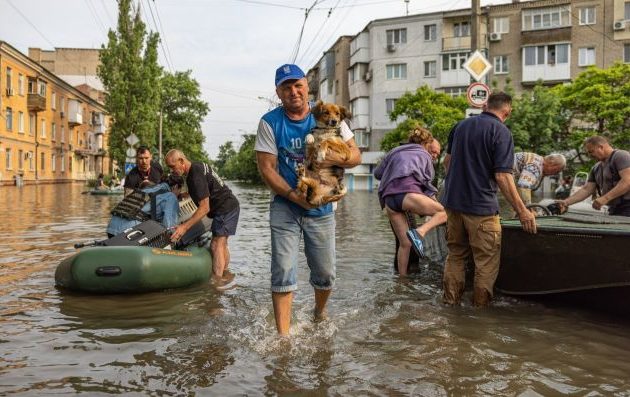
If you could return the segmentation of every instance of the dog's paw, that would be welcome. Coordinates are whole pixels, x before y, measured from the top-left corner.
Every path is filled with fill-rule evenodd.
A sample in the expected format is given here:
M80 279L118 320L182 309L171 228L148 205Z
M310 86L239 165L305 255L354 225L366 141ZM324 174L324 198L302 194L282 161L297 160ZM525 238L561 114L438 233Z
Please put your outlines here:
M315 142L315 138L314 138L313 134L307 134L305 138L306 143L309 144L313 144Z

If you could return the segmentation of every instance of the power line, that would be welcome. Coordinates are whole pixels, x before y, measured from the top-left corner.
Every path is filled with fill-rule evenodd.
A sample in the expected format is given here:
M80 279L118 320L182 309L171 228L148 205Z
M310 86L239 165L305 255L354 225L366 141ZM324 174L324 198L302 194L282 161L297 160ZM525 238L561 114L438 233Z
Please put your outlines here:
M155 0L153 0L153 5L155 9L159 25L163 35L164 39L164 43L166 47L167 52L172 65L172 58L169 46L168 45L168 41L166 38L165 32L162 25L161 20Z
M307 19L308 19L310 11L317 5L320 0L315 0L310 8L305 11L305 15L300 32L298 39L294 48L294 51L291 57L291 63L294 63L298 55L301 42L303 35L303 34Z
M322 24L317 32L300 58L300 61L303 60L311 47L330 19L330 17L332 13L338 6L341 0L337 0L337 2L334 7L332 7L329 11L327 16L323 24Z
M168 66L172 74L174 71L173 67L164 47L163 42L166 38L162 39L163 36L160 33L160 31L158 25L154 16L152 8L150 4L149 0L146 0L148 9L149 9L150 14L153 21L153 24L156 30L160 36L159 44L162 50L163 55Z
M95 9L93 3L92 5L91 0L86 0L85 3L95 21L100 27L101 28L104 35L107 36L107 30L102 22Z

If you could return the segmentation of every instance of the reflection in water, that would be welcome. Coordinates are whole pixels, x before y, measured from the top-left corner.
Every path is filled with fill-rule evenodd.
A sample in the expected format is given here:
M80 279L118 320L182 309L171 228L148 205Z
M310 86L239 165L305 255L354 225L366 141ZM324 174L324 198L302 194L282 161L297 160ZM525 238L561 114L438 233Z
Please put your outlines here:
M630 323L573 309L560 309L500 296L490 310L477 310L467 305L451 309L440 305L441 268L425 264L421 273L402 281L392 271L394 243L387 220L380 212L376 193L352 192L340 203L337 213L338 281L330 302L330 319L319 324L312 323L313 294L303 256L300 264L299 289L295 295L292 335L288 338L276 337L269 286L268 191L262 188L239 186L233 187L243 206L238 233L230 242L232 257L231 269L236 275L236 288L220 293L208 285L148 294L100 296L71 293L53 288L55 265L74 251L72 245L102 236L110 210L120 197L85 195L83 185L46 185L0 188L3 206L0 210L0 362L0 394L65 394L212 395L306 394L311 395L410 395L435 396L458 395L629 395L627 355L630 349Z

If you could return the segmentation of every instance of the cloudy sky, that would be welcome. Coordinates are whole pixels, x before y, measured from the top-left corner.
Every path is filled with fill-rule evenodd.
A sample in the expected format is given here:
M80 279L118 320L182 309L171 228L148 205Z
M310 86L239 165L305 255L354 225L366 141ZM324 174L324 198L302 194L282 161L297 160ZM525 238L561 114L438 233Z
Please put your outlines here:
M215 157L221 144L230 140L239 145L242 134L255 132L260 117L269 107L275 96L273 81L276 67L292 60L300 42L296 62L306 71L316 63L324 52L342 35L354 35L361 31L371 20L404 15L408 9L410 14L458 9L470 7L471 0L394 0L135 0L149 29L160 33L164 45L160 49L160 64L168 70L190 70L201 87L203 99L208 102L211 110L202 125L206 140L206 149L211 157ZM56 47L85 48L99 48L106 40L107 29L114 28L117 14L117 0L0 0L0 38L27 55L29 47L52 49ZM481 1L481 5L505 3L510 0ZM305 21L305 9L312 8ZM302 40L298 39L303 28Z

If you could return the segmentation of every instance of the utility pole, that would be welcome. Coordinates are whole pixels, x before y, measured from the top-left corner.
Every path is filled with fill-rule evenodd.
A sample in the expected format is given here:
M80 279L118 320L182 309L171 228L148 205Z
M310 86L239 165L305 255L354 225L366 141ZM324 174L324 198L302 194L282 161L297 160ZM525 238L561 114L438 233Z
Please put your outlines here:
M471 53L481 48L480 36L480 15L481 13L480 0L472 0L471 11Z
M406 14L408 17L409 13L409 4L410 0L404 0L406 4Z
M158 160L161 165L162 165L162 132L163 118L163 114L162 110L160 110L159 127L159 147Z

